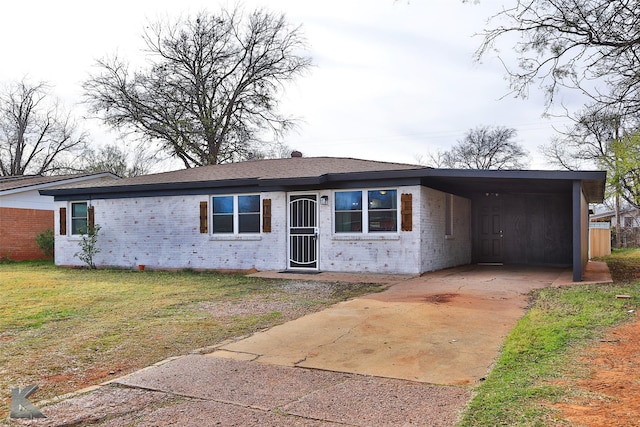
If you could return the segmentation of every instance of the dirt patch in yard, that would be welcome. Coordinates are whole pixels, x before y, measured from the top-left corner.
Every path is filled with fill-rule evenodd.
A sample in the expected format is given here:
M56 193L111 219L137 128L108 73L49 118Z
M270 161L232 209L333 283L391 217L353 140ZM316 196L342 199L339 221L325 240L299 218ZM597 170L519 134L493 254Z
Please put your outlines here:
M332 297L338 295L346 290L349 285L342 283L312 282L291 282L283 285L276 291L267 294L244 297L235 301L210 301L198 303L198 309L203 310L213 317L227 323L239 317L258 315L264 315L272 313L279 313L282 320L291 320L320 310L336 302Z
M573 384L583 392L580 397L553 406L561 411L560 417L569 420L576 425L601 426L627 426L638 425L640 418L640 365L640 321L635 321L612 330L597 346L588 350L583 359L592 372L588 378L576 380Z

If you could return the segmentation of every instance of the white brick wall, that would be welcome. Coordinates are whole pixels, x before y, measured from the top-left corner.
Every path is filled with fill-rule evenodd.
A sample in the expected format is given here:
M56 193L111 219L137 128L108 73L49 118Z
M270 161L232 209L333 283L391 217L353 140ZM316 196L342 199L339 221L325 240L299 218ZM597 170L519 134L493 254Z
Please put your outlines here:
M326 206L320 206L320 224L321 228L320 243L320 252L323 256L320 261L320 269L330 271L382 273L415 274L420 273L420 239L416 219L419 215L417 207L420 196L420 186L398 187L398 195L405 193L413 193L413 231L384 234L351 234L333 233L333 192L322 193L329 195L330 204ZM398 215L400 215L400 206L398 206Z
M471 200L455 196L453 198L453 232L451 237L445 236L446 219L445 214L446 193L423 187L421 191L421 197L420 210L422 214L420 221L420 228L422 252L421 261L421 272L431 271L470 263L472 246L471 239Z
M211 200L207 195L98 200L90 202L95 208L95 222L101 226L98 244L101 251L96 258L97 265L135 268L142 263L149 268L239 269L282 270L287 269L287 196L284 192L262 193L260 197L272 199L272 232L249 236L220 237L199 233L199 202ZM328 271L417 274L423 272L470 262L471 254L470 227L470 201L455 197L454 210L454 239L444 239L444 193L418 186L398 188L398 194L410 192L413 196L413 231L387 234L357 235L334 234L333 229L333 191L319 191L318 195L329 196L329 205L318 205L320 270ZM70 210L66 202L56 202L56 265L83 265L75 255L79 250L79 236L59 236L59 208L65 206Z
M134 268L141 264L151 268L238 269L284 269L286 265L286 207L283 193L263 193L263 198L272 198L272 232L255 235L245 235L221 237L199 233L199 202L210 201L208 196L193 196L159 197L101 200L94 200L90 203L95 207L95 223L101 226L98 247L102 250L95 259L98 265ZM59 236L59 209L56 209L56 265L82 265L81 261L73 255L79 251L80 238L76 236ZM67 205L62 202L57 202L57 208Z

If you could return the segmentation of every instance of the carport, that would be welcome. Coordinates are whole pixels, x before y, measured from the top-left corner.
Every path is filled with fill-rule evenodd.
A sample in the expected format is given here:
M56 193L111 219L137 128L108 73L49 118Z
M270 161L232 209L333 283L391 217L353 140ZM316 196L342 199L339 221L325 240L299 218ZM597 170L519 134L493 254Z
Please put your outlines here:
M603 202L606 171L517 171L430 169L422 179L423 185L470 199L472 203L472 263L537 265L544 266L568 266L573 269L573 281L581 281L588 261L588 226L589 204Z

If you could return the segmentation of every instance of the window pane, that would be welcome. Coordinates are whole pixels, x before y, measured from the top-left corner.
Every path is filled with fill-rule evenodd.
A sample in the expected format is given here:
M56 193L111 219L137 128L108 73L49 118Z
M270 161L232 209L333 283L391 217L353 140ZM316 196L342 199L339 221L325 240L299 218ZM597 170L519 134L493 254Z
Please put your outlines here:
M335 211L356 210L362 210L362 191L350 191L348 192L335 192Z
M362 212L335 212L335 233L346 232L362 232Z
M71 231L72 235L82 234L87 233L88 227L88 216L87 214L88 210L86 202L81 202L77 203L71 203Z
M260 213L260 195L251 195L249 196L238 196L238 203L239 213Z
M72 234L83 234L87 232L87 219L85 218L78 218L76 219L72 219Z
M87 203L83 202L84 203L72 203L72 215L71 213L72 218L84 217L85 219L87 216Z
M233 214L233 196L221 196L217 197L213 197L213 214Z
M369 209L397 209L397 194L396 190L376 190L374 191L369 191L368 194Z
M397 231L397 210L391 210L389 211L369 211L369 232Z
M260 214L240 214L239 217L239 233L259 233L260 229Z
M213 215L213 222L212 233L233 233L233 215Z

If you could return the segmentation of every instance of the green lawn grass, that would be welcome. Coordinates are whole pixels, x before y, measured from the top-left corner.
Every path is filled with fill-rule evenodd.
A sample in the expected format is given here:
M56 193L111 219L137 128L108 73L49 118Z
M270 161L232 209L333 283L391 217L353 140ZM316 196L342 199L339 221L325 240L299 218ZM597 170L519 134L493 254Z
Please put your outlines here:
M33 401L50 398L136 370L172 356L181 354L284 322L283 314L277 311L259 314L250 314L223 319L199 306L200 302L237 302L260 295L276 299L292 299L292 295L282 290L287 282L216 273L65 269L44 262L0 264L0 419L8 415L11 388L36 384L40 387ZM381 290L377 285L358 284L345 286L330 295L296 302L318 309L356 295Z
M581 285L565 288L551 288L538 291L532 294L532 306L525 316L519 321L506 340L500 356L490 375L475 391L474 397L464 414L460 426L537 426L562 425L563 421L559 419L549 405L578 392L557 379L586 375L589 369L577 361L581 350L590 345L594 345L608 327L635 319L635 310L640 302L640 284L637 278L640 271L640 249L615 252L605 259L609 265L614 279L614 284L592 285ZM617 299L618 294L630 294L632 299Z

